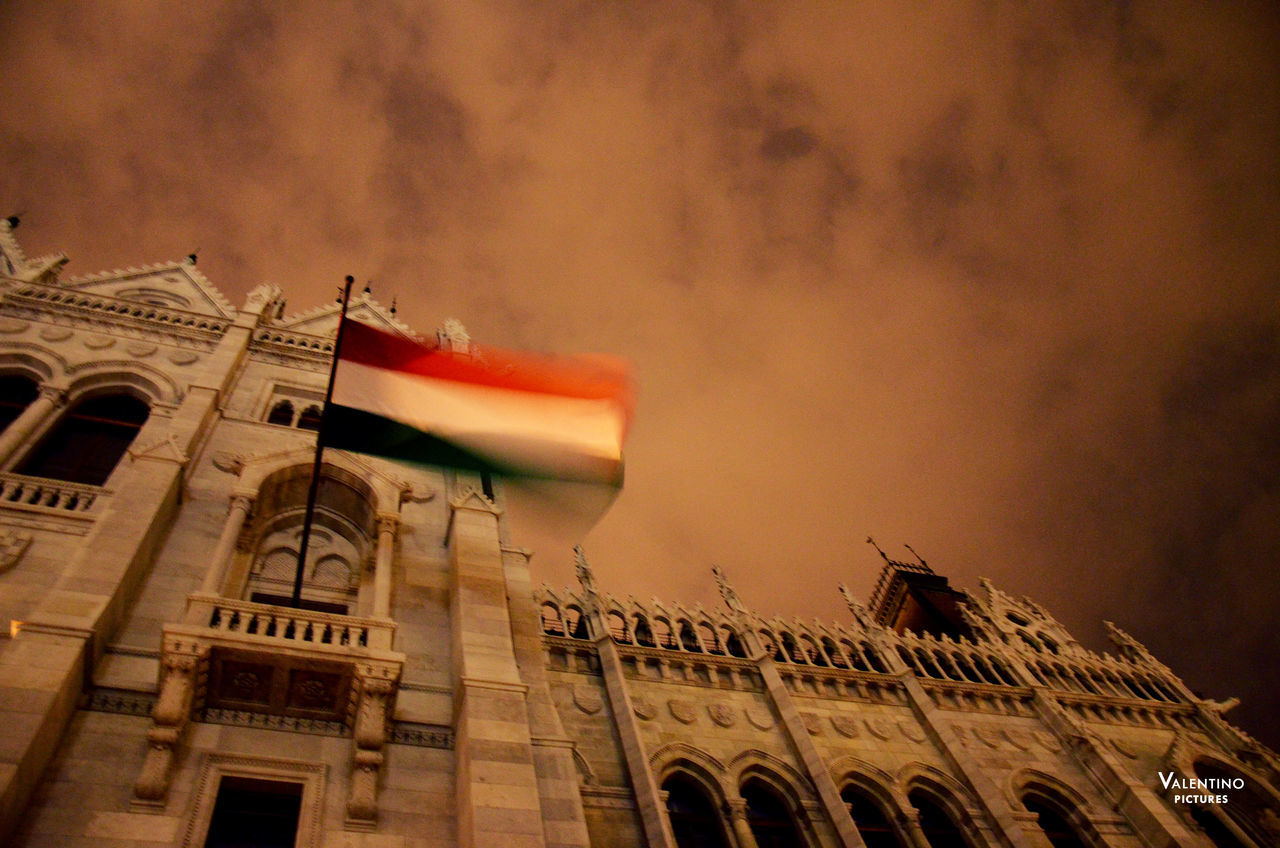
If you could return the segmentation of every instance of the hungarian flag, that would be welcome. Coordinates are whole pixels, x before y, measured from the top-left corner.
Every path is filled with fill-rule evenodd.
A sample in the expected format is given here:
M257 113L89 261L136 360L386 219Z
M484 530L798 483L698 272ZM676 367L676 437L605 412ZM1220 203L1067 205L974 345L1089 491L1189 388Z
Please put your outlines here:
M634 405L629 367L619 358L599 356L554 357L469 345L465 352L424 344L353 321L345 321L331 400L325 414L324 445L413 462L498 474L508 478L532 478L620 488L622 481L622 446Z

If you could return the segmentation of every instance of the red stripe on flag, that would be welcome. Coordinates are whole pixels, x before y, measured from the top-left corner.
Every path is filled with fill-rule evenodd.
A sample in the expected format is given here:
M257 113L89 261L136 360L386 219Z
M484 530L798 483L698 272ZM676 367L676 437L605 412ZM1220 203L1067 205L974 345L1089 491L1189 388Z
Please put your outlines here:
M634 405L634 394L630 368L624 359L603 355L580 355L572 357L556 357L512 351L471 344L472 355L454 353L385 332L357 321L349 321L344 330L341 360L444 380L567 397L595 400L614 400L624 411L626 422L630 422Z

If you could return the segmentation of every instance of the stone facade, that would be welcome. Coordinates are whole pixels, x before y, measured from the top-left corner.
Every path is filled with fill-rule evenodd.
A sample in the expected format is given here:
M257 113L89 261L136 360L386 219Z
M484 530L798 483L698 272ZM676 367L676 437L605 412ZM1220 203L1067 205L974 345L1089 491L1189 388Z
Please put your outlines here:
M1113 626L1114 655L1086 651L1042 607L985 584L973 595L953 589L923 563L888 562L869 608L851 597L843 625L767 619L741 605L725 574L716 572L725 606L716 611L609 596L579 552L579 590L534 589L526 552L507 543L500 493L479 477L327 451L301 608L287 606L314 443L312 428L327 378L337 306L286 316L280 290L261 285L236 309L187 260L63 281L63 257L26 258L8 221L0 225L0 510L0 614L10 627L0 646L0 843L24 846L198 846L216 842L234 803L265 804L301 846L580 846L811 846L1110 846L1268 846L1280 844L1280 759L1221 718L1228 706L1199 699L1137 642ZM409 336L413 333L365 294L353 300L352 316ZM96 425L115 433L92 450L76 452ZM73 460L105 471L54 472ZM446 341L465 348L465 334L453 326Z

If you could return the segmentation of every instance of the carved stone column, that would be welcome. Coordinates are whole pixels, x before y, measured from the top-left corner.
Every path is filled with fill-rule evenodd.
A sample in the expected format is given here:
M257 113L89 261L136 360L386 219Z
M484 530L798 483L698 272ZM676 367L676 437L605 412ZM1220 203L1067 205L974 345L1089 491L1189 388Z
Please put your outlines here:
M748 817L747 804L745 800L738 798L727 801L728 812L734 836L738 843L738 848L758 848L757 842L750 828Z
M395 690L395 681L390 677L395 671L379 668L363 668L358 670L357 684L360 692L353 735L354 739L353 768L350 782L345 824L348 829L370 830L374 828L377 812L377 783L384 757L382 749L386 741L387 714L390 699Z
M196 654L166 652L162 662L163 677L156 705L153 710L153 725L147 732L148 751L134 788L135 802L143 806L163 806L169 786L169 771L179 739L189 719L199 658Z
M390 618L390 607L392 576L391 572L395 538L399 522L399 516L393 513L380 513L377 518L378 536L375 561L374 590L374 617Z
M0 468L5 467L14 453L38 427L45 423L57 410L65 404L67 399L65 390L47 385L40 385L38 391L38 395L14 421L0 435Z
M203 594L218 594L222 591L228 565L234 553L236 543L252 508L254 500L251 495L243 493L233 493L230 500L229 512L200 589Z

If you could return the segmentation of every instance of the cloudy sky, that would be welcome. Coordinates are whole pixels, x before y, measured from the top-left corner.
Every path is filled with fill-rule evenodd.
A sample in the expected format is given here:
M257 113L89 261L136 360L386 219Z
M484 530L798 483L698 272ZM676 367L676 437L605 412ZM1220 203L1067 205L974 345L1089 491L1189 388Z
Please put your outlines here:
M1280 14L1272 2L1029 0L791 3L40 3L0 3L0 213L25 212L18 235L30 255L66 252L69 275L181 257L198 247L202 271L235 302L260 281L282 285L299 311L326 301L349 272L424 331L455 315L478 340L503 346L617 352L635 361L641 393L622 498L586 542L600 582L612 592L712 604L711 563L721 564L757 611L845 620L837 582L866 598L881 564L866 535L904 559L906 542L957 584L975 589L979 575L1046 605L1089 646L1102 647L1100 620L1115 619L1208 696L1246 699L1231 717L1273 744L1279 743L1280 643L1274 624L1280 600L1280 58ZM539 550L536 576L561 586L571 580L568 551Z

